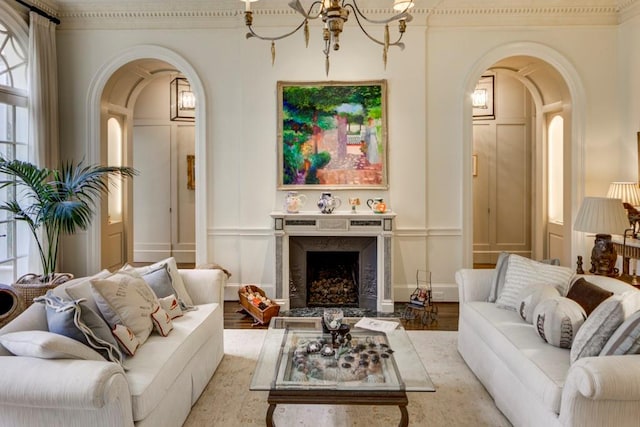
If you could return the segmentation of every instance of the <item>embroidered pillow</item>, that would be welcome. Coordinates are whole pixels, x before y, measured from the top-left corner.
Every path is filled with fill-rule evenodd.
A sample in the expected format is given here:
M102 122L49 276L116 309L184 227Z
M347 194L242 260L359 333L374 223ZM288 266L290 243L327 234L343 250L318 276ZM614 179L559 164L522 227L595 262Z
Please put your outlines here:
M92 290L97 305L104 318L112 328L120 324L126 326L135 334L141 345L145 342L154 327L150 316L159 304L153 292L143 279L123 274L119 274L107 279L91 281Z
M504 286L496 301L497 306L515 311L519 310L519 296L523 289L531 285L542 284L547 284L556 287L561 295L565 295L570 281L574 274L572 270L568 268L559 266L551 265L528 259L512 253L509 257L508 266L506 273Z
M170 317L168 313L159 306L151 315L152 320L154 325L154 328L161 336L166 337L173 328L173 324Z
M182 316L183 314L182 310L175 295L171 295L164 298L159 298L159 302L162 309L166 311L169 315L171 319L174 319Z
M171 277L172 287L174 288L180 302L187 306L194 306L191 298L187 291L181 276L178 270L175 258L171 257L148 266L140 267L133 267L129 265L126 265L120 270L125 271L134 271L141 275L143 275L158 268L164 264L166 264L169 273Z
M124 352L129 356L134 356L136 351L140 344L140 342L135 335L129 328L121 324L113 326L112 333L115 338Z
M572 345L573 340L582 325L585 321L587 317L583 308L574 301L564 297L557 296L545 300L539 303L535 309L533 315L533 324L538 335L547 343L557 347L569 349Z

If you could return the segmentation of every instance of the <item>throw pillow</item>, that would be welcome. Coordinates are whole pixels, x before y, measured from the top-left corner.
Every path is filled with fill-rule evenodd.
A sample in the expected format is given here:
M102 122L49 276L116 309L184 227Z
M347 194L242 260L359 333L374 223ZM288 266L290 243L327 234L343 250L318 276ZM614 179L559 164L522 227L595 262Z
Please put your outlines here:
M134 356L137 349L140 345L140 342L135 335L129 328L121 324L117 324L119 325L115 325L112 331L113 335L118 342L120 346L125 353L130 356Z
M557 347L570 349L574 338L587 317L583 308L576 302L567 298L558 296L543 301L535 308L533 316L535 329L538 335L547 343Z
M614 294L613 292L607 291L585 280L584 278L580 277L571 286L567 294L567 297L575 301L583 307L588 316L599 304Z
M22 356L49 359L77 359L101 361L106 360L99 353L87 346L71 338L51 332L34 330L35 331L22 331L10 333L0 336L0 342L8 351L17 356Z
M119 324L125 325L135 334L141 345L145 342L152 330L153 326L150 315L159 304L153 292L143 279L123 274L119 274L106 279L92 280L91 284L95 300L101 313L107 322L112 328Z
M96 313L82 300L64 300L54 295L50 289L46 295L36 298L33 302L41 302L45 304L47 322L49 331L72 338L96 350L107 360L118 363L122 362L122 355L116 342L111 335L110 329L102 318Z
M128 271L132 270L141 275L145 274L160 267L162 264L166 264L172 281L172 286L175 290L179 301L183 302L187 306L192 306L193 302L187 291L181 276L178 270L175 258L171 257L148 266L140 267L133 267L129 265L125 265L121 270Z
M538 304L547 299L560 296L559 291L554 287L550 285L533 285L524 289L520 294L519 313L522 319L529 323L533 323L533 313Z
M100 313L98 308L94 300L91 288L91 280L96 279L101 279L109 277L113 274L108 270L105 269L95 275L88 277L82 277L70 280L64 284L64 289L66 295L66 299L78 300L85 299L85 301L94 312ZM63 288L61 286L54 289L54 293L59 288Z
M571 351L570 357L571 363L583 357L598 356L612 335L625 320L629 316L640 309L640 292L634 290L621 294L615 294L597 306L587 319L576 335Z
M162 264L161 266L142 275L141 276L154 292L158 298L163 298L177 293L172 286L172 281L169 272L167 264Z
M171 319L174 319L182 316L183 314L182 310L175 295L171 295L164 298L159 298L159 302L162 309L166 311L169 315Z
M504 285L509 256L510 254L502 251L499 255L494 272L492 280L491 290L489 295L488 302L496 302L497 297L501 292Z
M168 313L159 306L151 315L155 330L159 334L164 337L168 336L169 332L173 329L173 324L170 317Z
M640 354L640 311L638 311L625 320L609 339L600 353L600 356L607 355L615 355L636 354Z
M574 274L571 269L564 267L551 265L532 260L512 253L509 257L504 286L496 301L500 307L516 311L519 309L519 296L523 289L531 285L542 284L547 284L556 287L561 295L565 295L570 281Z

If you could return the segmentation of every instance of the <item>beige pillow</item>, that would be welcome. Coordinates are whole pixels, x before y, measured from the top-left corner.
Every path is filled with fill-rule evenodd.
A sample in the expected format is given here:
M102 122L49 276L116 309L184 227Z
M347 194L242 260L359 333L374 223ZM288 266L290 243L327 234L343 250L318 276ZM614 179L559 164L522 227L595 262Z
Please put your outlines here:
M118 274L106 279L91 280L92 291L97 305L104 318L112 329L119 324L125 325L133 332L142 345L146 340L153 329L153 324L150 316L159 305L154 293L143 279L125 274Z
M10 333L0 336L0 343L13 354L17 356L23 356L47 359L78 359L100 361L105 361L105 358L101 356L98 352L74 339L58 334L46 331L35 331L22 331Z
M178 270L175 258L171 257L148 266L138 267L134 267L127 264L120 271L135 271L140 275L144 275L152 271L156 270L160 267L166 264L169 274L171 277L171 284L177 294L178 299L186 305L190 306L194 305L191 298L187 291L181 276Z
M533 323L533 314L538 304L548 299L561 296L558 290L554 287L550 285L533 285L529 286L522 291L521 290L520 296L519 313L522 319L529 323Z

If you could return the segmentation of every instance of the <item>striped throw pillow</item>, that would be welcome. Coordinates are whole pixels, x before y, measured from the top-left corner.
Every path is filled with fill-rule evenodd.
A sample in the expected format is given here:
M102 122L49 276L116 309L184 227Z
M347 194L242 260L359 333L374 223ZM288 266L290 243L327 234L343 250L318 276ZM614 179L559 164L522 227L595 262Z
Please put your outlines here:
M615 355L638 354L640 353L640 311L633 314L622 323L609 339L600 353L600 356L607 355Z
M504 286L496 301L500 307L515 311L519 311L521 292L529 286L543 284L550 285L558 289L560 295L564 296L574 274L572 270L566 267L550 265L529 259L512 253L509 257Z

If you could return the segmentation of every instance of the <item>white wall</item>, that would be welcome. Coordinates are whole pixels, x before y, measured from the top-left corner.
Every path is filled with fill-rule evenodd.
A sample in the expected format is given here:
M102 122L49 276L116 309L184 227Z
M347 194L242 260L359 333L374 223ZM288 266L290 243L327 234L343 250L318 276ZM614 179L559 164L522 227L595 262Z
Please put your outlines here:
M383 196L397 214L394 261L395 298L403 300L413 288L416 268L431 268L436 292L447 300L457 298L453 274L466 263L462 224L471 211L463 211L463 104L466 82L470 81L469 71L485 54L506 44L530 41L552 47L578 70L587 95L585 142L586 193L603 195L610 181L617 179L621 156L617 78L617 28L613 26L539 27L468 28L426 27L424 16L419 16L409 25L404 52L392 48L386 72L382 67L381 50L350 25L343 34L341 51L332 54L330 80L355 80L388 79L389 151L389 191L335 191L341 198ZM167 30L144 29L130 30L58 30L59 56L63 153L79 159L95 141L87 141L86 97L93 79L110 60L128 48L146 44L159 45L177 52L195 68L206 90L208 257L232 271L231 284L257 283L270 290L274 280L274 248L269 211L281 209L285 192L277 191L276 84L279 80L326 81L318 26L311 25L311 44L305 51L302 35L278 42L276 65L271 67L269 43L246 39L241 16L231 26L227 20L218 28ZM65 271L86 274L83 249L87 241L80 236L68 245L64 260ZM319 197L319 191L303 191L312 202ZM271 19L277 24L278 17L259 16L263 21Z

